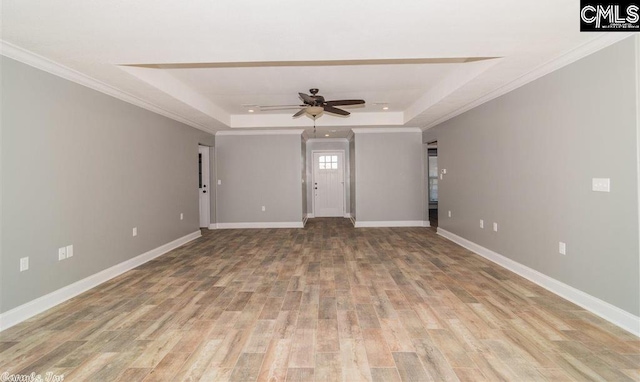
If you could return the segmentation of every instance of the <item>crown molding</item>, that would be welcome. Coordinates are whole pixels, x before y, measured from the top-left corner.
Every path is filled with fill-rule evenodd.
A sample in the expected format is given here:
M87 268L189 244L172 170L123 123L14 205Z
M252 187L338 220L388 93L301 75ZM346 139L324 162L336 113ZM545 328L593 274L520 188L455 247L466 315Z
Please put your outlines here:
M288 129L286 130L242 130L238 131L230 130L220 130L215 133L216 136L222 136L224 135L229 136L252 135L302 135L305 129Z
M364 133L420 133L423 131L417 127L386 127L384 128L352 128L352 132L355 134Z
M347 138L311 138L307 140L307 143L346 143L348 142Z
M499 88L438 119L422 128L422 130L427 130L461 114L529 83L537 79L598 51L636 34L632 32L627 33L606 33L543 64L523 75Z
M216 131L204 126L142 99L122 91L114 87L61 64L0 39L0 55L4 56L46 72L113 97L184 124L209 133L213 133Z

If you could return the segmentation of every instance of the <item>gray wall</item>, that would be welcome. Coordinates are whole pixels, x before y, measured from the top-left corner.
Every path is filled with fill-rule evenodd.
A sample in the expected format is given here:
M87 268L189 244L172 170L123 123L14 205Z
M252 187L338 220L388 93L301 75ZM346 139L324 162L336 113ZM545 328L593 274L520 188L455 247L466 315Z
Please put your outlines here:
M350 174L349 179L350 185L349 189L350 197L349 196L350 204L350 212L352 219L356 219L356 177L355 154L356 156L355 140L353 136L349 141L349 170Z
M627 39L535 81L425 132L424 141L438 140L439 167L448 170L439 186L439 227L463 237L636 315L640 315L640 301L637 150L637 71L634 39ZM591 181L595 177L611 177L611 193L592 192ZM567 256L558 254L558 241L567 242ZM491 230L492 221L499 224L498 233ZM479 229L479 219L485 219L485 229ZM448 210L452 211L452 218L445 217Z
M308 180L308 184L305 193L307 204L307 211L316 213L313 210L313 186L312 182L313 176L313 155L312 151L317 150L327 150L344 151L345 173L345 198L344 203L345 209L345 213L350 213L350 168L349 143L346 139L340 142L333 141L323 142L321 139L307 141L306 166L306 175Z
M217 185L217 223L289 222L302 222L302 191L301 186L303 170L301 156L301 135L286 134L284 135L217 135L216 142L217 179L221 180L221 185ZM261 211L262 206L266 206L266 212Z
M415 132L383 133L362 133L354 129L356 150L355 155L356 180L357 184L356 195L358 222L371 221L423 221L424 217L425 192L422 137L419 130Z
M2 254L0 311L4 312L29 301L198 230L198 143L214 146L213 136L90 89L3 57L2 65ZM57 259L57 248L73 244L75 257L61 261ZM27 256L30 261L30 270L19 273L19 258ZM132 237L133 226L138 227L138 237ZM181 211L186 219L179 220Z

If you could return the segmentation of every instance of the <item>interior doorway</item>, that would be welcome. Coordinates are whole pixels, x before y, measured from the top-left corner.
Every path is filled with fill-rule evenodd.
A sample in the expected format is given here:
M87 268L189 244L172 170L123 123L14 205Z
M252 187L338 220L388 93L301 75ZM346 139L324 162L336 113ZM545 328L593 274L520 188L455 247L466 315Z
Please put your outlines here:
M210 197L211 193L210 186L210 157L209 153L210 147L199 145L198 162L199 193L199 219L201 228L209 228L210 222Z
M438 224L438 183L439 179L438 160L438 148L437 141L434 141L427 144L427 152L428 150L427 160L428 176L427 183L428 199L429 219L431 227L437 228Z
M313 170L312 174L313 190L313 209L315 217L344 217L345 189L344 151L313 151Z

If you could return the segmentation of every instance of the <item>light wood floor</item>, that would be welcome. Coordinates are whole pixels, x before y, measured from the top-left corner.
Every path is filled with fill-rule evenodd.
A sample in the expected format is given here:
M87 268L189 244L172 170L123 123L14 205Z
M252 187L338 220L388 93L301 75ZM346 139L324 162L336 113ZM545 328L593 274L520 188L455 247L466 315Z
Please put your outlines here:
M423 228L354 229L347 219L313 219L305 229L230 230L204 231L204 237L165 255L0 334L0 372L65 374L64 381L178 381L182 380L221 381L497 381L580 380L625 381L640 380L640 339Z

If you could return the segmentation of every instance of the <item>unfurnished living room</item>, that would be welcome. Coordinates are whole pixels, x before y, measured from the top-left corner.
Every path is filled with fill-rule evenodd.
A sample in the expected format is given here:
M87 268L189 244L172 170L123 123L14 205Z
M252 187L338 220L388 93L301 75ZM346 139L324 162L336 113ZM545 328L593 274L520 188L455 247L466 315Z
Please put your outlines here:
M0 381L640 381L640 40L637 2L456 0L360 1L157 1L1 0L0 261Z

